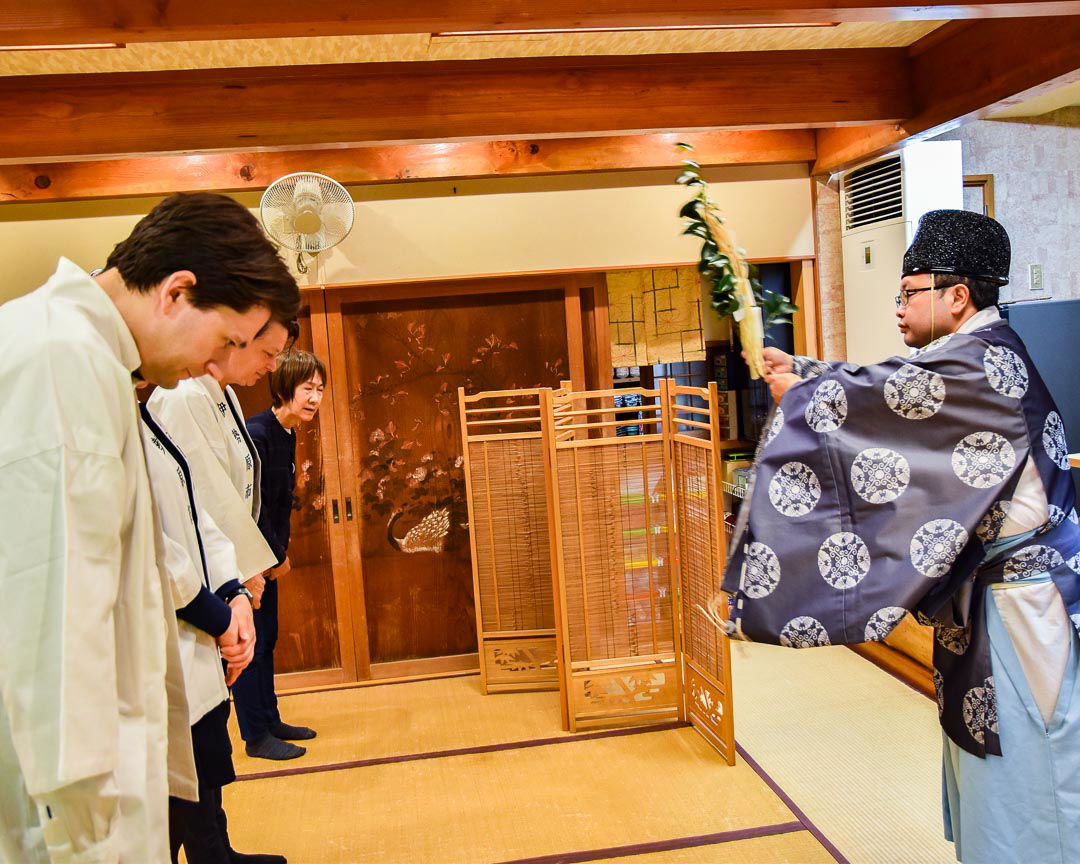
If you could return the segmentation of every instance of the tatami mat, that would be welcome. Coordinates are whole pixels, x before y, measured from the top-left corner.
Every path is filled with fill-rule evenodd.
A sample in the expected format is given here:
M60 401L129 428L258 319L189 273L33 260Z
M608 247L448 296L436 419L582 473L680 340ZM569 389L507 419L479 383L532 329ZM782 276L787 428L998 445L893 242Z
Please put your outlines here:
M470 676L291 695L279 698L279 709L285 722L316 727L318 737L301 743L309 748L305 756L285 763L247 757L237 731L234 715L230 722L235 744L234 759L237 775L361 760L570 735L561 729L558 692L552 691L481 696L479 676Z
M292 864L355 864L372 861L417 864L479 864L627 845L794 822L796 817L745 762L729 768L693 729L685 728L523 749L245 781L228 786L225 795L235 847L244 851L258 849L285 853ZM685 860L736 860L713 846L713 858ZM510 711L515 697L506 696L505 710Z
M736 643L732 644L736 737L742 746L783 789L823 833L854 864L952 864L955 860L952 844L943 840L940 783L941 734L934 703L847 649L839 646L798 651L764 645Z

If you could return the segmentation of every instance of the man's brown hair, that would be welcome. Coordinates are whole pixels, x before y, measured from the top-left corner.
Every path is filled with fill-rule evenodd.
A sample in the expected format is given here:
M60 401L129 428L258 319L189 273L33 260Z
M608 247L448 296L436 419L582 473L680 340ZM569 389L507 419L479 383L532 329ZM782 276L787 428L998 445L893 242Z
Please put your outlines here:
M291 401L300 385L318 375L324 385L328 382L325 366L317 356L304 350L294 349L281 354L277 367L268 377L273 407L279 407Z
M242 313L255 306L269 307L272 319L285 324L296 317L300 307L300 297L296 281L252 214L235 200L217 193L174 194L158 204L135 227L128 238L116 245L105 264L107 268L117 268L125 284L132 290L146 292L173 273L186 270L194 274L196 282L189 290L192 305L204 309L220 305Z

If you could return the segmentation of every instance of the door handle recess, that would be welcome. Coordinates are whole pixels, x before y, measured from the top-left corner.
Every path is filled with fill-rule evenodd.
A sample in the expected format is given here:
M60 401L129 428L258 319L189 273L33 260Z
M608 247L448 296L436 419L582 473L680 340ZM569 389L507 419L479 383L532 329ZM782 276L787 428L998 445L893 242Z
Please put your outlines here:
M338 499L332 499L332 520L334 524L338 524L340 521L339 508Z
M347 521L352 521L353 519L352 503L350 497L345 497L345 512Z

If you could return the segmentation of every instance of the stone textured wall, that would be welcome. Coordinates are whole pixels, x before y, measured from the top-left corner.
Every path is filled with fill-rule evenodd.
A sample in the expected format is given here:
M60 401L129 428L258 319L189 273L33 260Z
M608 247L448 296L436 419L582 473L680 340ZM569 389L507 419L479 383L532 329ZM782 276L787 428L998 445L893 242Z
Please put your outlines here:
M816 235L815 239L817 259L822 340L822 359L837 361L846 360L846 339L844 289L842 262L840 209L838 183L829 184L822 178L813 178Z
M1080 297L1080 107L1068 107L1038 117L995 121L976 121L940 136L935 140L958 140L962 143L964 174L993 174L995 190L995 216L1009 232L1013 253L1010 285L1001 291L1003 301L1049 297L1060 299ZM1030 264L1042 264L1044 289L1038 293L1030 289Z

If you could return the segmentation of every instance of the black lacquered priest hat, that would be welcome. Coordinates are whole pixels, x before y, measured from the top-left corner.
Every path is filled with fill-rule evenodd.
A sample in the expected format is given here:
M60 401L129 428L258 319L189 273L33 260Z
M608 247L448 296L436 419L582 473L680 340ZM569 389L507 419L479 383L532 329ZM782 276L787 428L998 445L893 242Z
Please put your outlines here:
M928 212L922 217L911 245L904 255L902 275L907 276L925 273L938 273L970 277L1001 285L1008 284L1011 255L1010 241L1004 227L994 219L972 212L960 210L935 210Z

